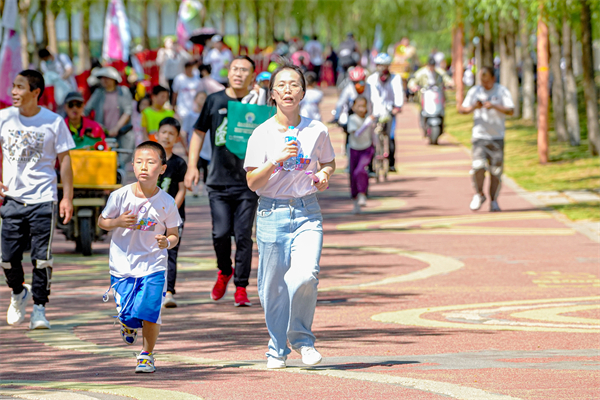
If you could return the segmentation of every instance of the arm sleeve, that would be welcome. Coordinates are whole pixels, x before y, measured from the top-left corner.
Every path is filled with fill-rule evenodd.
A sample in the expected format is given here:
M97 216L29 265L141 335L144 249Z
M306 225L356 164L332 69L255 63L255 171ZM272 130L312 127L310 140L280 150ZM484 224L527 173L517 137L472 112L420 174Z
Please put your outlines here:
M55 144L55 149L57 154L62 153L71 149L75 148L75 144L72 135L65 122L62 118L61 118L57 125L56 137Z
M462 104L462 107L466 107L465 108L473 106L475 101L475 93L476 87L470 88L466 95Z
M404 91L402 83L402 80L400 76L397 75L393 77L393 81L391 82L394 94L394 106L397 107L402 107L404 102Z
M60 58L61 65L62 64L64 69L69 68L73 69L73 64L67 54L62 53L57 56Z
M167 208L167 214L164 223L167 229L177 227L181 225L182 223L176 204L173 198L170 198L170 202Z
M102 217L106 219L113 219L117 218L120 214L120 207L121 199L116 192L111 193L107 202L101 214Z
M179 75L175 77L172 87L174 93L178 93L180 89L179 86L180 86L180 82Z
M203 107L198 119L194 125L194 129L204 132L209 132L211 125L211 119L210 110L212 107L212 100L209 95Z
M125 88L123 88L122 90L121 88L122 102L123 114L127 114L131 116L133 112L133 100L131 94L129 90Z
M91 97L85 105L84 112L84 116L89 116L94 107L100 92L98 90L94 91L94 92Z
M355 114L353 114L349 117L348 121L347 128L348 133L354 133L360 126L358 122Z
M502 105L505 107L514 109L514 105L510 91L507 88L503 87L502 89L502 93L501 97L502 101Z
M247 149L246 156L244 162L244 168L246 171L250 168L258 168L266 162L267 158L264 144L261 146L260 136L260 131L261 127L259 125L255 130L249 139Z
M330 137L326 127L325 126L323 134L323 140L321 144L321 151L318 160L321 164L325 163L329 163L335 159L335 153L333 147L331 143Z

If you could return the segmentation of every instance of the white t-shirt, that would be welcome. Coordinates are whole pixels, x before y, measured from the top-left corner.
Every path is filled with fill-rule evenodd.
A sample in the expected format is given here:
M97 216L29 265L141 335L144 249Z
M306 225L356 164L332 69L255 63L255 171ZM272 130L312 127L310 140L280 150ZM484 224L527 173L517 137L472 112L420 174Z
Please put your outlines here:
M33 204L58 200L57 195L57 178L55 167L57 155L74 148L75 144L63 118L45 108L41 107L39 112L34 117L25 117L20 114L18 108L10 107L0 111L0 138L3 156L3 184L8 187L6 195L20 202Z
M505 134L505 123L506 115L494 109L489 109L481 108L474 111L474 124L472 130L472 139L486 139L490 140L497 139L503 139ZM509 90L505 87L495 83L494 86L490 91L484 89L482 85L477 85L471 88L467 93L462 105L464 107L473 107L479 100L483 103L489 101L494 104L509 108L514 108L514 104Z
M322 60L323 47L319 41L314 40L310 40L305 44L304 49L310 56L310 61L313 65L318 66L322 65L323 59Z
M208 53L204 59L204 62L211 65L211 77L221 83L227 82L227 76L221 76L221 70L232 61L233 57L232 52L229 50L224 48L222 52L213 47Z
M365 122L365 118L361 118L356 114L351 114L348 120L347 129L349 136L349 145L351 149L356 150L364 150L372 146L373 124L363 130L364 131L357 136L356 137L355 133L358 129L362 127Z
M73 69L73 65L71 60L67 54L61 53L54 56L54 60L50 61L42 61L40 65L42 73L53 72L57 73L61 79L67 69ZM77 90L77 84L73 73L65 82L71 86L70 90Z
M366 80L366 96L369 100L369 103L372 108L372 114L377 117L379 117L391 112L394 107L402 107L404 102L404 91L401 77L398 75L392 74L384 84L379 77L380 73L373 73Z
M281 166L277 167L264 187L256 191L260 196L279 199L286 199L303 197L316 192L317 188L312 185L312 178L304 173L308 171L317 172L318 168L317 162L321 164L330 162L335 159L335 155L326 126L321 122L302 117L300 123L295 130L299 148L298 162L295 171L282 170ZM287 129L275 122L275 117L272 117L255 129L249 140L244 165L244 169L261 167L264 163L277 157L285 146L285 137L289 135Z
M159 248L155 236L161 234L165 234L167 228L177 227L182 224L177 207L173 198L160 188L158 193L149 199L136 197L134 193L134 183L112 192L101 215L106 219L115 219L128 210L138 215L138 222L130 228L117 228L113 230L110 246L109 255L110 274L118 278L131 277L143 277L159 271L166 271L168 262L168 250Z
M319 105L323 98L323 92L318 89L310 88L307 89L304 97L300 103L300 115L304 117L319 121L321 121L321 115L319 109Z
M199 118L200 114L192 111L184 119L182 125L182 129L187 135L187 140L188 148L191 138L194 133L194 125ZM210 138L210 130L208 130L205 135L205 137L200 153L200 157L205 160L210 161L212 154L212 148Z
M173 91L178 94L177 99L177 113L182 119L193 110L194 99L201 85L200 77L196 76L188 77L184 72L175 77L173 84Z

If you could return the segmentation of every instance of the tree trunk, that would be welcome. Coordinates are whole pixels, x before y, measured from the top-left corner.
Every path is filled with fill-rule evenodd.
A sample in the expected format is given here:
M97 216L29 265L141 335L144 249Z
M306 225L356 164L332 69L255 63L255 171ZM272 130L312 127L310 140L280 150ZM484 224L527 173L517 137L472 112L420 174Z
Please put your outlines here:
M67 6L66 12L67 24L67 30L68 50L68 54L70 59L73 60L74 55L73 51L72 38L72 15L71 6L70 2Z
M39 3L39 10L41 13L43 25L44 25L42 29L42 40L41 47L46 48L48 47L49 40L48 35L48 31L46 28L47 20L47 16L48 0L40 0Z
M162 39L163 35L163 31L162 10L162 4L160 0L159 0L155 2L156 11L157 15L157 42L158 47L161 47L163 42Z
M539 162L542 164L548 163L548 116L549 94L549 89L548 85L549 75L548 67L549 63L548 48L548 29L544 20L543 3L540 3L540 9L538 19L537 48L538 59L537 68L538 113L538 138L537 138Z
M150 41L148 31L148 14L149 0L142 0L141 5L142 8L141 13L141 26L142 34L141 43L144 49L150 49Z
M520 107L519 84L516 54L516 27L513 19L506 20L505 42L506 62L502 61L505 65L507 77L507 87L511 94L514 105L514 112L513 116L518 118L520 115Z
M594 79L593 51L592 44L592 36L591 13L589 0L581 0L581 34L582 54L583 82L586 106L586 110L589 146L592 155L598 155L600 148L600 128L598 118L597 90Z
M29 28L28 17L29 11L31 4L31 0L20 0L19 3L19 8L20 28L21 32L20 36L21 46L21 54L22 64L23 68L29 68L30 60L28 50L29 41L28 38L28 26Z
M85 71L91 69L91 58L89 44L89 36L90 4L89 2L82 2L81 7L81 17L79 41L79 66L81 71Z
M527 27L527 13L524 7L520 6L520 15L521 29L520 36L521 40L522 62L521 70L522 74L522 119L533 122L535 113L535 88L533 64L533 60L531 54L529 40L529 31Z
M48 47L51 53L58 54L58 46L56 28L56 17L50 8L46 12L46 18L45 23L47 32L48 42ZM48 8L50 4L46 2Z
M454 74L455 94L456 104L458 105L462 104L464 96L464 89L462 77L464 68L463 65L464 30L464 25L461 18L460 18L457 25L454 29L453 40L453 52Z
M494 60L493 51L493 38L491 26L491 22L487 19L484 24L484 31L482 47L482 67L486 66L489 67L493 67L493 58Z
M550 65L553 78L552 83L552 105L553 111L555 132L559 141L564 142L568 141L568 136L565 118L565 102L564 89L560 64L561 60L561 49L560 38L555 21L550 21L548 25L550 38L550 53L551 57L550 61Z
M240 2L239 0L234 2L235 6L235 10L236 22L237 30L238 50L238 55L241 54L242 45L242 18L241 11Z
M225 36L226 20L226 10L227 12L226 5L226 1L223 1L222 5L220 27L220 32L223 37Z
M500 66L500 84L508 88L508 66L507 59L506 36L506 21L504 18L500 18L498 22L498 44L499 56L501 61Z
M260 47L260 5L259 0L254 0L255 12L255 26L256 30L255 35L256 47Z
M572 59L572 45L571 41L572 37L572 32L569 20L565 14L563 17L563 29L562 33L563 37L563 55L565 63L565 92L567 129L571 145L576 146L580 145L580 127L578 109L577 89L576 82L573 70Z

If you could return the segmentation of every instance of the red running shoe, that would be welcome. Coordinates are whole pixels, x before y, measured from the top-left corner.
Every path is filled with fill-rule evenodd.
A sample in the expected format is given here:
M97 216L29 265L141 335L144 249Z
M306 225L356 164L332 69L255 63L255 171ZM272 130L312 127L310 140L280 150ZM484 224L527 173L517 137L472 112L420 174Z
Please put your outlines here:
M236 291L234 295L234 301L235 301L234 305L237 307L248 307L252 305L248 298L246 290L244 287L237 287Z
M233 273L229 275L225 275L219 270L217 281L214 286L211 293L211 298L216 301L222 298L225 294L227 290L227 285L233 275Z

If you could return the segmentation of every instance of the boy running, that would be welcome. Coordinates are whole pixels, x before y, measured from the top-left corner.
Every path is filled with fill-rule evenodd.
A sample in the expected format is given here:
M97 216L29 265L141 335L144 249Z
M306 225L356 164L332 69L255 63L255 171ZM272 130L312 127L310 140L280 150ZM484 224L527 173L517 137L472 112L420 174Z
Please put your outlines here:
M185 221L185 197L186 189L184 183L184 178L187 171L187 165L184 159L172 153L173 147L179 139L181 127L179 121L172 117L167 117L160 122L157 137L158 142L165 150L167 158L167 166L166 170L160 177L157 185L174 198L177 206L182 223L179 227L179 241L176 246L168 250L168 259L167 290L163 305L168 308L173 308L178 306L173 296L175 293L175 286L177 270L177 257L183 229L183 221Z
M98 221L99 228L109 231L114 231L111 240L109 261L111 277L111 283L121 325L121 336L126 343L132 345L136 342L138 328L143 328L143 349L137 357L136 372L155 372L154 359L152 353L160 331L162 302L165 294L168 250L176 246L179 240L178 229L181 222L174 199L156 185L159 177L167 168L167 155L162 146L154 142L146 141L136 147L133 159L133 167L137 182L126 186L112 193Z

